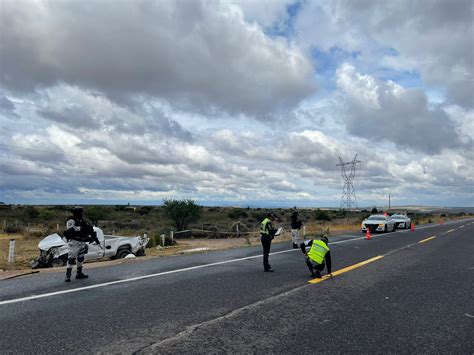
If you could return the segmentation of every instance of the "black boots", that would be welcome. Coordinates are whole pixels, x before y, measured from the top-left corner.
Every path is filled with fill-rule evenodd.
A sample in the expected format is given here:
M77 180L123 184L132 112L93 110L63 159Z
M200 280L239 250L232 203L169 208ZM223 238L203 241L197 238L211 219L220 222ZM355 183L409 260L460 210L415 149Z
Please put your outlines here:
M82 267L78 267L77 270L76 279L85 279L89 277L88 275L87 275L82 272ZM66 271L66 275L65 282L70 282L71 280L72 268L67 268Z
M83 273L82 271L82 267L78 267L77 270L76 279L85 279L89 277L89 276Z
M67 268L66 271L66 275L65 282L70 282L71 280L72 269L71 268Z

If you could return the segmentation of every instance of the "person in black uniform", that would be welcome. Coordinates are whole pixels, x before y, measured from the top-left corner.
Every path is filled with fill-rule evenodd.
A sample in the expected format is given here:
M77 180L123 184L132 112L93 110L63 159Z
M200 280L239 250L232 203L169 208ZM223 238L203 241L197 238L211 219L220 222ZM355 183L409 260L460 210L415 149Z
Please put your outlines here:
M269 263L269 256L271 245L271 243L274 238L275 234L278 230L273 228L272 223L276 218L276 216L273 212L269 212L266 217L261 223L260 232L260 236L263 249L263 264L265 272L273 272L274 270Z
M84 209L80 206L75 206L72 210L72 216L66 221L66 230L64 234L68 241L68 246L69 248L65 282L70 282L71 280L72 269L77 259L77 270L76 279L84 279L89 277L83 273L83 262L88 250L88 243L94 242L100 245L100 243L97 237L96 233L93 229L92 225L88 224L83 218L83 213Z

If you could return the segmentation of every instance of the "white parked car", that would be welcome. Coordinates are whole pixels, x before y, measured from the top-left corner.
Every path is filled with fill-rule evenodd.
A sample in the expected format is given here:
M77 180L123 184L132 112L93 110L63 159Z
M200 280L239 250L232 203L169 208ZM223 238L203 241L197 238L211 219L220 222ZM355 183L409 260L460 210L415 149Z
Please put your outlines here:
M396 227L396 223L390 216L386 215L371 215L361 223L361 231L365 234L368 228L370 232L381 232L394 231Z
M103 231L97 227L93 228L101 245L93 243L88 244L88 251L85 256L85 260L94 260L106 257L113 259L120 258L125 258L127 255L132 254L139 256L145 255L145 248L149 240L148 236L126 237L120 236L104 235ZM38 246L40 250L40 255L38 259L31 262L32 268L63 266L66 264L69 250L66 239L55 233L56 234L49 235L39 242Z
M411 224L411 219L405 215L401 214L395 214L391 216L394 221L395 219L396 224L396 228L403 228L405 229L410 228Z

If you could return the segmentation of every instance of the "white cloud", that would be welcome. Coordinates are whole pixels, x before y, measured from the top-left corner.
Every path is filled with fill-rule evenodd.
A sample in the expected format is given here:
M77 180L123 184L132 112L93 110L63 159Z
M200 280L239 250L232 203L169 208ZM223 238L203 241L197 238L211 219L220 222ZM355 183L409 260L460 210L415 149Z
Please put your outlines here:
M406 147L426 152L437 153L444 148L459 147L460 143L453 123L442 109L429 107L427 98L422 91L415 89L406 89L392 82L384 82L367 75L360 75L352 65L344 64L337 71L337 84L347 96L347 114L346 123L349 133L377 141L384 139L393 142L402 147Z
M329 2L323 0L305 2L296 22L297 39L301 46L308 48L317 48L326 51L336 46L346 51L358 53L360 65L364 65L372 70L385 66L399 70L416 70L428 85L443 86L447 88L448 96L453 103L468 107L474 106L473 89L473 68L474 54L472 40L474 36L474 23L472 17L472 0L444 1L414 1L409 0L387 1L368 0L364 1L353 1L337 0ZM387 56L386 51L396 52Z
M217 110L261 116L296 104L314 91L311 64L301 51L288 45L284 40L267 38L260 27L245 22L240 11L226 3L202 1L186 2L167 1L153 2L122 2L119 7L114 1L89 1L85 2L3 2L1 23L2 69L1 84L8 89L28 91L44 87L52 87L61 82L99 91L120 102L130 103L138 94L169 100L174 106L211 113Z

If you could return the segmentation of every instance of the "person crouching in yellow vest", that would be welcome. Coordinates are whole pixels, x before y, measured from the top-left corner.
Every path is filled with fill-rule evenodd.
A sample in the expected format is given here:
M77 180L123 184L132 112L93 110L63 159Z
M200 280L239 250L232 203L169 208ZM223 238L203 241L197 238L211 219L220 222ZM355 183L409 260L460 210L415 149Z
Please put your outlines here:
M327 272L329 276L332 276L331 271L331 257L330 250L328 246L328 238L324 236L319 240L312 240L306 241L300 245L302 251L306 258L306 263L311 273L311 277L321 278L321 271L323 271L325 266L327 267ZM309 251L310 252L306 252L306 247L311 247Z

